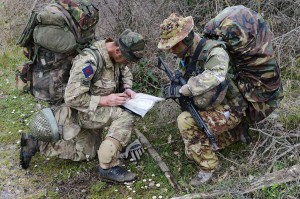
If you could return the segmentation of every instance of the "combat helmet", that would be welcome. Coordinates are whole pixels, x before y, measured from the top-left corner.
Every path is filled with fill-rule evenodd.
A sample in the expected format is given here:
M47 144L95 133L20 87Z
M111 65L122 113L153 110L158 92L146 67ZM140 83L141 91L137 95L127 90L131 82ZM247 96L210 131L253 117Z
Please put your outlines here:
M194 25L194 22L192 17L191 16L185 17L185 18L175 13L172 13L168 18L164 20L162 24L160 26L160 41L158 44L158 48L161 49L166 50L170 49L178 43L186 38L193 29Z

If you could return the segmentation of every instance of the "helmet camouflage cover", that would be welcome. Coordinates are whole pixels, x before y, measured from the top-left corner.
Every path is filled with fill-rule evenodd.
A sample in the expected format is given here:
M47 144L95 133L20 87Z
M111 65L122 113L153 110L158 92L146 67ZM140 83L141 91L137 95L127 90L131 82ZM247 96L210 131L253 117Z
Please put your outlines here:
M170 49L185 38L192 30L194 26L194 22L192 17L191 16L185 17L185 18L175 13L172 13L168 18L164 20L162 24L160 26L160 41L158 44L158 48L161 49L166 50Z

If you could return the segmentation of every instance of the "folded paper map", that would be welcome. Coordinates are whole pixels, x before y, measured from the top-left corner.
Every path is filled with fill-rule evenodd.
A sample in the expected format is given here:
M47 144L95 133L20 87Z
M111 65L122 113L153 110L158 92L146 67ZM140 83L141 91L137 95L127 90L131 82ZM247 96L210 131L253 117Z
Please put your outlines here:
M126 109L142 117L144 117L147 112L153 107L156 102L164 100L164 98L161 98L146 94L141 93L137 93L134 98L127 101L123 106Z

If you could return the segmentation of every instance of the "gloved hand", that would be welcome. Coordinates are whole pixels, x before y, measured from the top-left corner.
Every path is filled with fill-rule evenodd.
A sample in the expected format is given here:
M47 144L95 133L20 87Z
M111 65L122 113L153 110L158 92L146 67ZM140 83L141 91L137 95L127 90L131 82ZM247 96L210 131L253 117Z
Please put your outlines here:
M144 150L142 145L138 139L136 139L136 140L127 146L125 152L119 154L121 155L119 156L121 159L125 159L129 157L130 154L132 160L135 161L140 159L142 154L144 153Z
M166 99L173 98L179 98L180 96L180 95L179 91L181 87L182 86L178 85L166 84L168 85L164 85L162 89L162 97Z

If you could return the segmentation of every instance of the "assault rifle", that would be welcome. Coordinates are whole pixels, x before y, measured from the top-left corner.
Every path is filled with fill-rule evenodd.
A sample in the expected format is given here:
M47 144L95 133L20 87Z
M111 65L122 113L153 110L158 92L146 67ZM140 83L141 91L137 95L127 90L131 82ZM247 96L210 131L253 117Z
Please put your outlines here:
M183 111L187 111L191 114L199 129L205 132L208 138L214 149L214 150L218 150L219 148L217 145L214 135L210 131L195 107L195 106L191 97L180 95L179 99L179 103ZM186 84L186 82L181 72L177 70L175 70L175 75L173 75L170 69L162 59L161 57L158 57L158 68L164 71L170 80L171 81L171 85L178 85L182 86ZM161 66L162 64L163 68Z

